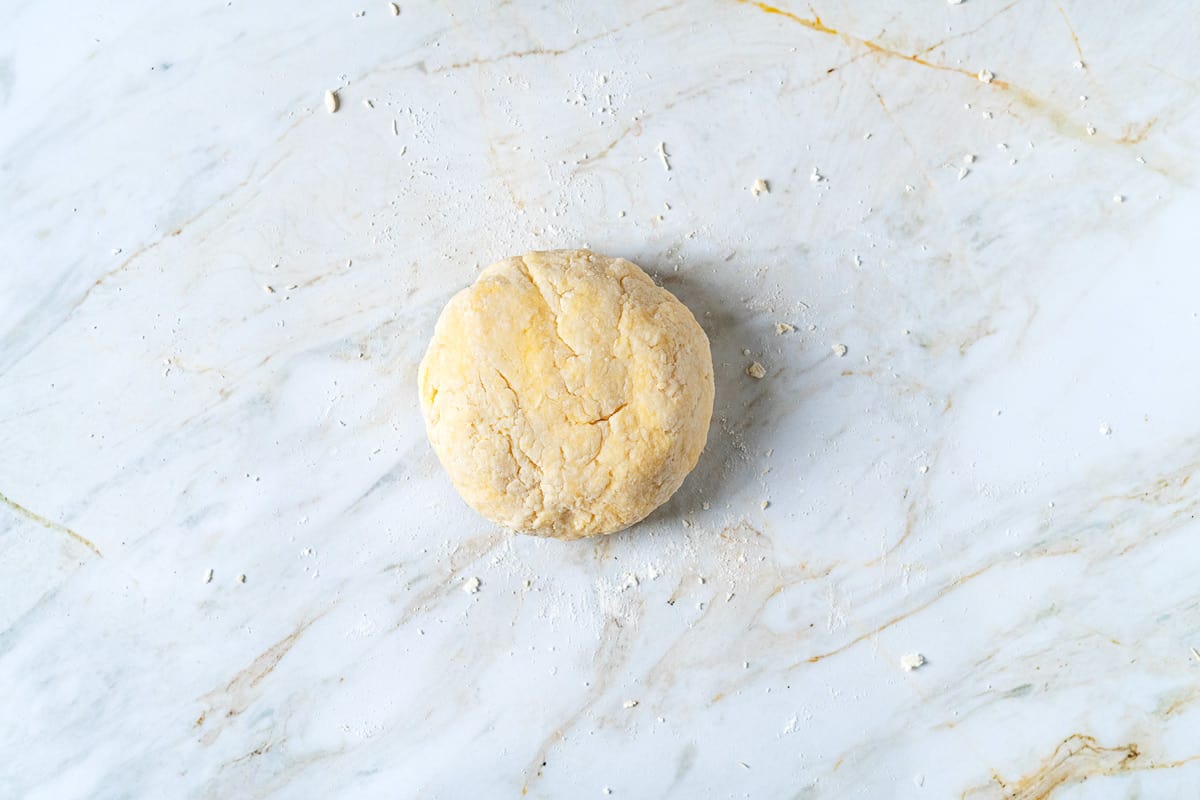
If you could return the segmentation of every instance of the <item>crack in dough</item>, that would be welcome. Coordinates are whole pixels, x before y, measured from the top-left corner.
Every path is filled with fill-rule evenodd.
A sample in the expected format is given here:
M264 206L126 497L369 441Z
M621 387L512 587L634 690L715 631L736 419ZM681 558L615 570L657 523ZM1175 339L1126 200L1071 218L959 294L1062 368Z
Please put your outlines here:
M445 306L419 370L420 397L430 441L458 491L470 506L497 524L532 534L567 539L616 532L642 519L672 495L696 463L705 444L713 406L713 367L707 338L690 311L635 264L579 250L533 252L491 265Z

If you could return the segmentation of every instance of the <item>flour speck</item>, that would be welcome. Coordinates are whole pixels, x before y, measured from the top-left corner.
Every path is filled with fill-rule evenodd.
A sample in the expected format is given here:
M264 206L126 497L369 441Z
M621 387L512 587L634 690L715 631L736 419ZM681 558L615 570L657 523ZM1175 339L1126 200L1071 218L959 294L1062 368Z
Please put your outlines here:
M656 151L660 158L665 171L670 171L671 167L669 159L669 155L666 150L665 142L660 141L657 146Z

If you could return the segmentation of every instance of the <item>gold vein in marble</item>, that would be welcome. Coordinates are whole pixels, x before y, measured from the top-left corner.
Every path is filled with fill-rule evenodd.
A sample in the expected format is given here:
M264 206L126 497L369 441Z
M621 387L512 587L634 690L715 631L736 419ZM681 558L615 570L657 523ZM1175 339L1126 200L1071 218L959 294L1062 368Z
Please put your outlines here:
M977 81L983 72L929 61L923 56L939 47L950 39L941 40L915 53L904 53L870 40L831 27L823 22L810 5L811 19L758 0L734 0L739 4L752 6L767 14L780 16L811 30L836 37L851 45L858 45L872 54L903 61L939 71L956 73ZM1044 114L1059 134L1074 138L1081 138L1077 131L1081 127L1069 118L1068 113L1023 88L1003 79L994 78L986 81L987 86L1007 91L1013 98L1033 111ZM1110 144L1131 145L1141 143L1149 131L1157 122L1156 118L1138 125L1128 124L1123 127L1121 137L1101 137ZM992 18L1005 12L1016 3L1011 3L995 13Z
M204 727L210 716L215 716L216 726L210 728L200 741L205 745L211 745L224 730L226 721L241 714L257 699L261 692L257 687L269 676L305 632L328 612L323 612L298 625L294 630L261 653L248 665L242 669L222 687L217 688L199 699L209 705L193 723L196 728ZM216 713L223 709L225 713Z
M0 502L19 515L36 523L47 529L61 533L92 551L97 556L103 558L102 554L94 543L71 529L38 514L12 500L0 492Z
M1061 742L1049 756L1033 772L1014 781L1007 781L993 770L991 783L967 789L962 793L961 800L973 798L994 798L1006 800L1048 800L1062 787L1084 782L1091 778L1116 775L1122 773L1176 768L1200 759L1200 754L1174 761L1154 762L1144 760L1138 744L1134 743L1105 748L1092 736L1076 732Z

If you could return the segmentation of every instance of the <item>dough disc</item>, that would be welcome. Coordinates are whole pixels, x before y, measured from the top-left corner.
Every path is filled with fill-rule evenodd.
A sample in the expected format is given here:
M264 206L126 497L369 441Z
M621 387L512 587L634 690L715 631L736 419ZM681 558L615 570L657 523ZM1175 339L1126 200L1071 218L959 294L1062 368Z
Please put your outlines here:
M529 534L567 539L617 532L643 519L676 491L698 460L707 438L714 397L713 367L707 337L689 310L634 263L581 250L558 250L505 259L485 269L473 285L457 293L444 308L419 371L420 398L429 438L457 490L472 508L495 523Z

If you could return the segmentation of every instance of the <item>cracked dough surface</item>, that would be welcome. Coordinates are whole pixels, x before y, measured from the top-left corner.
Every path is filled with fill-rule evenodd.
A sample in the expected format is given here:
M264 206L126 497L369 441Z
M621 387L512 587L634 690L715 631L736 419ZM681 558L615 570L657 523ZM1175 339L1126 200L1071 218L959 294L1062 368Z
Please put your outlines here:
M567 539L617 532L641 520L673 494L696 463L705 444L713 406L713 368L707 337L689 310L634 263L579 250L559 250L510 258L486 268L473 285L456 294L444 308L419 371L420 399L430 441L458 491L470 506L491 521L525 533Z

